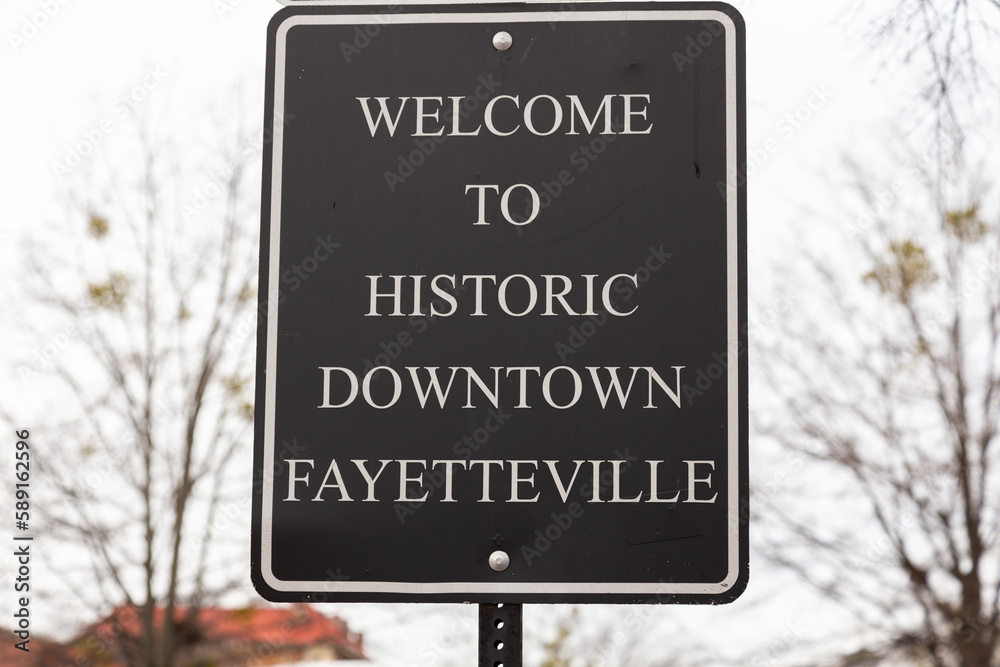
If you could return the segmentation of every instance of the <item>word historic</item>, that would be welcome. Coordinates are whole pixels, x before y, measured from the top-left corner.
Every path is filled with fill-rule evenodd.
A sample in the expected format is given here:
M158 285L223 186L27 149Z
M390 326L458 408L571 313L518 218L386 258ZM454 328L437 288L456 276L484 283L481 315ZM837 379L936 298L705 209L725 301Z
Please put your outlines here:
M475 306L470 315L478 317L488 316L484 309L484 285L496 286L494 297L504 315L522 317L531 313L539 302L539 287L534 279L521 273L499 278L495 275L455 275L439 274L428 280L430 291L438 300L430 304L430 314L434 317L450 317L459 311L459 303L454 294L458 285L465 287L470 283L474 284ZM585 299L576 306L583 312L577 312L566 299L574 287L573 279L564 275L542 275L541 301L544 306L543 316L555 316L557 307L566 314L572 316L596 316L595 291L599 291L601 304L608 313L619 318L633 314L637 307L622 312L615 308L611 295L612 290L629 283L638 288L638 274L618 274L604 280L599 289L595 290L596 273L579 276L585 281ZM380 274L366 276L370 282L368 317L389 316L424 316L422 294L426 293L424 283L425 275L392 275L385 278ZM412 296L412 312L404 313L404 297ZM391 302L392 310L384 313L379 308L380 300ZM391 291L380 291L380 283L392 279ZM511 300L521 302L519 312L511 308ZM509 296L513 290L515 297Z

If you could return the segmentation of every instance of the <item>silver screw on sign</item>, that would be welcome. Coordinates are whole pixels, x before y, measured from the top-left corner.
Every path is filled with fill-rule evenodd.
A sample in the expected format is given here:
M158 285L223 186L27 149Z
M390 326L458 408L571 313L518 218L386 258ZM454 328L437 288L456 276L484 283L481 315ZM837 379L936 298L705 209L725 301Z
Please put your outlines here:
M497 572L501 572L507 569L510 563L510 559L507 553L503 551L494 551L489 558L489 564L492 569Z
M507 31L500 31L493 36L493 45L497 50L502 52L511 48L513 42L512 37Z

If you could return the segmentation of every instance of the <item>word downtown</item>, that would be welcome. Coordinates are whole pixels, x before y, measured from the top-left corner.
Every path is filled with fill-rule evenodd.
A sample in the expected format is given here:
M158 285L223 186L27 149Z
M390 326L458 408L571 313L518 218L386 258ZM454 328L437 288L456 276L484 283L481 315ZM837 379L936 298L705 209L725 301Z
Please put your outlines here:
M540 382L541 395L547 405L557 409L568 409L580 403L585 387L592 388L603 410L614 400L624 410L634 392L644 401L644 409L657 409L656 399L664 395L678 408L682 406L680 398L682 366L671 366L674 383L671 387L654 368L646 366L631 367L620 375L621 367L585 367L589 382L585 382L582 374L572 367L560 366L545 370L537 366L489 367L492 373L478 371L467 366L454 366L439 374L440 367L405 367L410 382L405 382L400 373L390 366L376 366L365 372L360 382L357 374L348 367L322 366L322 401L318 409L335 409L346 408L355 402L360 394L368 405L377 409L389 409L401 400L404 386L409 386L423 410L435 402L442 410L456 393L463 409L475 409L477 397L499 410L501 402L501 376L506 380L503 384L514 391L517 402L514 409L525 409L533 407L529 402L529 385L535 397ZM464 389L453 390L457 379L463 377Z

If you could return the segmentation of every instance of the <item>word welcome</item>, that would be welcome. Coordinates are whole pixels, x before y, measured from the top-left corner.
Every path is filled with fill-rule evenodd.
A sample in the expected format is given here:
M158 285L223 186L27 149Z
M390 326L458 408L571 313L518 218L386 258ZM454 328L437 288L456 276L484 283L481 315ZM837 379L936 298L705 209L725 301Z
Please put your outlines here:
M588 134L593 134L603 113L603 134L650 134L652 127L647 118L650 94L631 94L605 95L590 117L577 95L567 95L565 104L553 96L542 94L530 98L522 108L520 95L497 95L487 102L480 121L472 127L461 128L463 107L469 108L464 96L449 96L451 110L450 131L446 134L441 118L444 97L399 97L395 112L390 111L389 97L357 97L373 139L383 123L390 137L394 137L405 113L412 121L414 130L408 134L413 137L454 136L477 137L484 125L490 134L504 137L514 135L523 127L536 136L549 136L562 130L564 135L578 135L577 119ZM508 122L511 115L519 116L522 122L498 128L494 115L496 107L502 102L506 110L503 115ZM618 108L620 117L624 119L620 131L612 126L612 108ZM370 100L376 101L378 111L374 116ZM638 118L640 124L646 124L644 130L634 126Z

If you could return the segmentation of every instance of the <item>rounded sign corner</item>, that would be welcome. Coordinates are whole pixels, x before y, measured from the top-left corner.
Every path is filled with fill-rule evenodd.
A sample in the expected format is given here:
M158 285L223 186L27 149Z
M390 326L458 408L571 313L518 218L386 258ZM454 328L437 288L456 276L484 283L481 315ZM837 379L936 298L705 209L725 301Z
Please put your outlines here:
M288 30L294 24L286 26L287 22L297 19L302 13L302 9L296 4L292 4L279 0L282 5L269 21L268 26L268 33L272 40Z
M738 8L727 2L714 2L712 5L712 10L717 11L728 19L732 27L736 29L738 34L741 35L745 34L746 25L744 17ZM726 21L720 21L725 25Z
M277 585L281 583L268 572L264 572L264 567L262 563L255 563L251 569L251 582L254 588L261 597L270 602L282 602L286 601L286 594Z
M747 564L741 564L738 569L730 574L720 585L725 587L725 591L717 597L717 601L722 604L732 604L745 593L747 587L749 582L749 568Z

